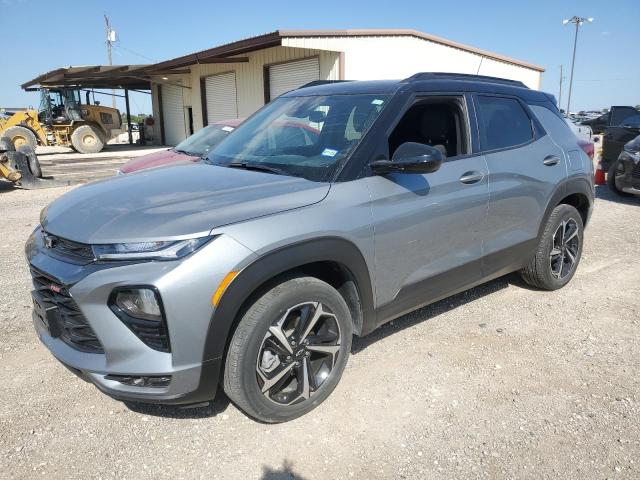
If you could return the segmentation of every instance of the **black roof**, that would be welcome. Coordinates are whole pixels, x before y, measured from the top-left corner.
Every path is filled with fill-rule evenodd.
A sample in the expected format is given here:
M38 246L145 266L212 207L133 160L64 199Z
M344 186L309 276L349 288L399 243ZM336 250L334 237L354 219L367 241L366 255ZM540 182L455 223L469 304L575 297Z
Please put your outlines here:
M312 82L286 94L288 96L355 94L393 94L401 90L428 92L432 91L451 92L478 92L516 95L526 100L543 101L547 99L546 93L530 89L521 82L513 80L477 75L431 72L422 72L402 80L337 81L320 81Z

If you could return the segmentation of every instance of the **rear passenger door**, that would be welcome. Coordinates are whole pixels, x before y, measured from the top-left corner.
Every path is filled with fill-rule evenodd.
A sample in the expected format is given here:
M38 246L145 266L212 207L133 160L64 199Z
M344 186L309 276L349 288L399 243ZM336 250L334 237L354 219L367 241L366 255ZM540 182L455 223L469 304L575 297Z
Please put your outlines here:
M478 94L474 96L481 148L486 158L489 183L489 204L482 270L485 277L512 271L535 251L538 232L548 201L556 187L567 177L567 164L562 150L544 130L529 108L518 97Z

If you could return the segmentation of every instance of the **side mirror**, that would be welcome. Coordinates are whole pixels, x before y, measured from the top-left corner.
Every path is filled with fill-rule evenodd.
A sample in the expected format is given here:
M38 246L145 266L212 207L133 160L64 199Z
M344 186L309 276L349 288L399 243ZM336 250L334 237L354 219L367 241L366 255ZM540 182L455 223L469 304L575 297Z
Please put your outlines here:
M405 173L420 173L418 174L433 173L439 169L443 160L443 155L440 150L431 146L419 143L411 142L405 142L398 147L394 153L391 161L387 160L378 160L371 163L370 166L375 174L384 174L392 172Z
M318 110L313 110L309 115L309 121L313 123L321 123L325 120L326 116L326 113L322 111Z

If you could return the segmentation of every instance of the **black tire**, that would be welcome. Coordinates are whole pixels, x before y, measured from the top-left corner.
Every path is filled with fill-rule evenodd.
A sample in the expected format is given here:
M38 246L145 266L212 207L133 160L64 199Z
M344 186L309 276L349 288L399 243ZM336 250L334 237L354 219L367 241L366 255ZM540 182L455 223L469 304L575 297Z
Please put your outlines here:
M40 165L39 160L34 150L30 147L26 145L22 145L16 149L23 154L28 157L28 166L30 171L32 175L38 178L42 178L42 170Z
M607 173L607 185L610 190L616 194L620 196L629 196L632 194L619 190L615 182L615 175L617 164L617 162L613 162Z
M19 146L27 145L35 150L37 146L37 138L35 134L29 129L25 127L21 126L13 126L6 129L2 134L3 137L9 137L15 148L17 150Z
M297 277L284 280L261 293L243 313L231 340L226 357L223 381L224 391L233 402L249 416L266 423L277 423L292 420L312 410L328 397L339 381L350 353L352 336L352 322L349 310L342 296L327 283L312 277ZM306 331L302 318L304 313L286 315L301 304L311 309L311 302L316 302L327 315L323 321L331 322L335 331L338 325L338 339L333 346L337 351L330 360L326 357L314 357L314 355L327 355L309 352L298 355L305 345L300 345L288 356L288 352L276 356L277 362L272 379L289 365L292 369L273 388L277 390L283 381L286 386L283 391L295 384L295 389L289 393L263 391L267 384L264 376L259 381L260 357L264 363L265 347L269 341L281 346L275 335L271 335L270 330L280 319L292 318L295 326L302 325L301 329ZM298 382L300 370L311 365L310 370L305 370L309 375L306 386L313 385L306 389L306 396L300 394L305 384ZM289 340L306 337L292 327L290 336L283 327L282 331ZM306 339L326 338L326 334L311 332ZM285 398L285 402L291 399L293 404L287 405L276 400L278 395ZM320 365L319 374L313 372L313 362ZM327 374L328 364L324 365L325 360L334 364ZM318 387L312 387L319 379L323 379ZM313 313L306 313L306 319L313 317ZM307 348L312 349L315 342L311 341ZM291 362L301 366L291 367ZM321 325L320 319L315 325Z
M561 288L569 282L577 269L580 260L583 244L583 232L584 228L582 218L579 213L573 206L562 204L554 208L546 224L536 252L527 265L520 272L522 277L529 285L546 290L556 290ZM558 246L558 232L564 222L567 222L568 228L575 225L576 229L577 246L570 247L568 254L565 249L559 248L562 252L552 257L552 249ZM563 262L570 261L572 255L574 259L570 268ZM560 277L554 275L554 270L558 270ZM567 232L567 237L572 234L572 230Z
M104 144L101 132L95 127L91 125L81 125L72 132L71 137L72 146L77 152L85 154L97 153L101 151L104 145Z

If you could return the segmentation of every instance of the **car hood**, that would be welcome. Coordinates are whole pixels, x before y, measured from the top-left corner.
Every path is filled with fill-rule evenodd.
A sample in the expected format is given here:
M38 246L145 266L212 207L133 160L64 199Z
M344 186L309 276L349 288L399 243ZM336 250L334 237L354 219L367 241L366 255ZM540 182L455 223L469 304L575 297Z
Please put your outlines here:
M314 182L299 178L199 163L161 168L120 176L79 187L65 194L48 206L42 226L51 234L82 243L113 243L171 239L205 235L212 229L225 225L301 207L319 202L325 198L331 184Z
M145 169L157 167L180 162L183 161L198 161L200 157L177 152L171 149L165 150L145 155L132 159L121 166L119 169L121 173L130 173Z

